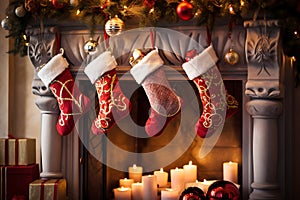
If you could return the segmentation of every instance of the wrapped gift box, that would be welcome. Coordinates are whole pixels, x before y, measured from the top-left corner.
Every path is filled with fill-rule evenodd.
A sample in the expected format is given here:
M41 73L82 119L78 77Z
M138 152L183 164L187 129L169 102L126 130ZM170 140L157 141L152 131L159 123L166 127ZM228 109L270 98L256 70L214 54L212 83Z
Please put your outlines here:
M28 165L36 163L36 140L31 138L10 139L2 138L0 140L0 165Z
M39 179L39 165L37 164L32 164L34 165L20 166L1 166L0 169L0 199L3 200L10 200L15 196L24 196L26 200L28 199L29 195L29 184L35 180Z
M66 179L51 179L47 180L40 179L33 181L29 186L29 200L65 200L66 198Z

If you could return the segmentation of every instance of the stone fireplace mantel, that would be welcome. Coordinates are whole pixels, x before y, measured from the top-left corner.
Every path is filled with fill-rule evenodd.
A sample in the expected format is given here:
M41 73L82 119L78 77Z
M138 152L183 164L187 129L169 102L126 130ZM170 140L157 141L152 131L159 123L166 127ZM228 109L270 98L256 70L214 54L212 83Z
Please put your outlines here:
M278 136L284 134L283 125L282 115L284 92L282 67L288 64L281 52L280 39L280 29L276 21L246 21L243 26L235 26L232 33L233 45L228 37L228 30L227 25L215 27L212 36L212 42L220 59L218 65L224 80L242 80L244 88L244 98L241 107L243 111L243 152L242 187L243 199L280 199L284 189L280 181L286 179L278 171L283 161L280 157L279 148L282 144ZM52 177L67 177L70 195L70 199L80 199L79 189L79 167L80 163L79 148L79 139L75 134L62 138L56 133L55 126L59 110L55 99L48 88L44 86L39 78L35 75L32 86L33 93L38 96L36 104L41 111L41 143L42 165L41 177L47 178ZM81 26L71 25L57 25L55 26L45 26L42 30L33 28L27 31L30 36L29 56L35 69L45 63L57 52L59 47L64 48L66 57L70 64L70 68L79 80L88 80L83 71L84 63L93 59L97 54L87 55L83 48L84 44L90 37L88 30ZM205 27L193 26L173 26L166 28L187 36L190 40L183 38L176 38L158 31L156 35L156 45L165 50L159 51L166 64L185 76L181 66L183 59L182 55L193 46L192 40L197 43L199 53L206 45L207 36ZM125 75L126 79L133 80L131 76L125 74L129 69L128 61L134 48L151 48L152 44L149 38L149 29L140 29L133 32L124 32L122 37L110 38L110 44L119 65L117 69L118 75ZM235 66L224 63L223 55L233 46L239 55L240 60ZM98 48L101 53L106 48L103 42L103 31L99 30L95 36L99 44ZM168 78L172 80L183 79L170 71L166 71Z

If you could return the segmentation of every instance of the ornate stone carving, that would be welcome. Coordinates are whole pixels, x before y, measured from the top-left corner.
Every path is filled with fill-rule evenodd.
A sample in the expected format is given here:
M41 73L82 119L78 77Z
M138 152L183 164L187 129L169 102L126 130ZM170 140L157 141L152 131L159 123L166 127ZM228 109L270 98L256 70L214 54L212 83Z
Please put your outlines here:
M42 114L41 117L41 148L42 170L40 176L43 178L59 178L63 176L61 172L61 156L62 152L61 147L61 137L55 129L59 111L57 101L48 87L44 85L37 75L37 68L42 65L48 62L56 53L59 47L59 36L57 28L44 28L43 30L37 29L32 29L28 30L27 34L30 35L30 41L28 51L28 55L34 67L34 78L32 84L32 93L39 96L35 102L37 106L40 110ZM51 159L55 156L55 160Z
M248 81L246 85L246 95L256 98L272 98L280 96L280 62L279 64L280 53L278 50L280 31L280 29L277 25L277 21L249 21L244 23L247 29L247 33L245 47L246 59L248 67Z
M252 103L247 104L247 109L248 113L254 117L264 116L266 118L277 118L282 112L282 106L281 102L277 101L264 100L262 99L260 100L255 100L249 101Z
M246 104L247 111L253 117L252 132L253 142L252 146L253 160L253 182L251 186L253 190L248 199L280 199L280 190L278 172L278 163L279 159L278 149L279 144L278 140L279 124L279 119L282 112L282 104L279 98L281 97L280 84L280 56L279 47L280 29L276 21L253 21L244 23L247 30L247 34L245 44L246 59L248 67L248 79L246 86L245 94L254 98Z

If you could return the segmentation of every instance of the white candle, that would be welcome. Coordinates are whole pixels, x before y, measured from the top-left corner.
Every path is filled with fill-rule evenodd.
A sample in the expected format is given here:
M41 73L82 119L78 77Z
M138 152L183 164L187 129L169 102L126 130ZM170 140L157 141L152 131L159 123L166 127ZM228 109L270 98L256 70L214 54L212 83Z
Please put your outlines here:
M199 182L199 188L203 190L201 191L205 192L203 193L206 194L208 189L210 185L214 183L216 180L207 180L205 178L203 182Z
M179 191L177 192L182 192L182 191L184 188L185 183L184 182L184 170L179 168L175 168L177 169L172 169L170 170L171 176L171 188L177 190Z
M116 188L112 191L114 191L114 194L115 200L131 200L131 190L130 188L120 187L121 188Z
M157 183L156 176L154 175L148 175L146 176L142 176L143 192L143 200L156 200L157 198Z
M132 191L132 200L139 200L143 199L143 184L139 182L135 183L132 183L131 187Z
M142 176L143 168L140 166L135 165L137 164L133 164L133 166L129 167L128 172L129 170L129 179L133 179L135 183L136 182L141 182L142 180Z
M197 180L197 166L192 164L192 160L191 162L190 160L188 165L184 165L183 167L184 171L184 181L185 183L194 182Z
M223 179L229 181L234 182L232 183L237 183L238 181L238 164L237 162L233 162L229 161L231 162L224 162L223 165Z
M131 188L131 186L134 181L135 180L131 179L123 178L125 179L120 179L119 182L120 187L126 187Z
M156 175L157 179L157 183L159 187L163 187L167 185L168 181L168 173L163 171L163 168L161 168L160 171L154 171L154 175Z
M201 185L199 181L197 180L194 182L186 183L185 186L185 188L192 187L199 187L200 189L200 185Z
M161 191L161 200L178 200L179 196L178 191L170 188L168 188L166 189Z

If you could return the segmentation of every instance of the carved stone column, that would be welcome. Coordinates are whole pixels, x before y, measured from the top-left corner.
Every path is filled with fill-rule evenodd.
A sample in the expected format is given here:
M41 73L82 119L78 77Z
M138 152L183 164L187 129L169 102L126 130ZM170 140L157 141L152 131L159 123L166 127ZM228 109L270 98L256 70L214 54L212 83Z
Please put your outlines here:
M49 59L53 57L57 52L56 45L59 40L57 38L57 30L54 28L47 28L41 32L40 29L31 29L28 33L30 36L29 52L29 56L31 61L34 66L34 78L32 84L32 93L38 96L35 102L41 113L41 165L42 167L40 176L43 178L61 178L62 176L61 168L62 140L61 136L57 133L56 128L56 124L59 114L59 110L57 102L55 98L48 87L44 85L38 77L36 73L36 68L49 61Z
M278 168L280 161L278 149L279 145L278 141L279 127L280 122L279 118L282 112L280 78L280 62L279 41L280 31L276 21L253 21L244 23L247 30L246 42L245 46L246 58L248 66L248 80L246 84L246 89L245 94L252 98L246 105L248 113L252 116L253 120L252 128L253 144L253 182L251 186L253 190L250 195L250 199L280 199L280 194L279 173Z

